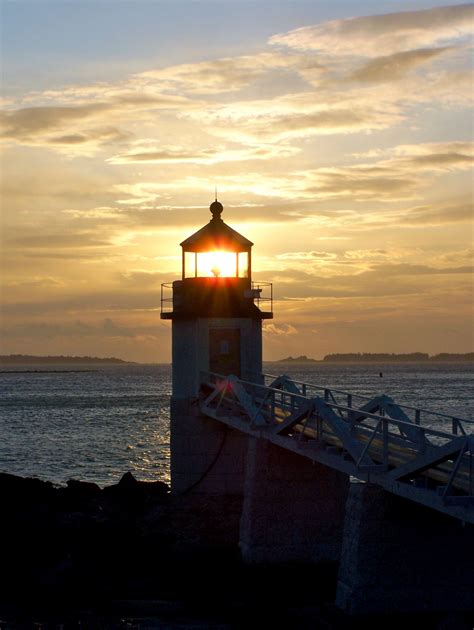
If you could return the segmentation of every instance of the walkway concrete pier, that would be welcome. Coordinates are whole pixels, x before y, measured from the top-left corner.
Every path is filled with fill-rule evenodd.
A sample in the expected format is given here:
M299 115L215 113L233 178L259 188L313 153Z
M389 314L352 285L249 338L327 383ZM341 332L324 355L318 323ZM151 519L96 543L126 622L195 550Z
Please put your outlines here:
M363 613L461 611L474 610L474 527L387 492L380 487L369 483L352 482L347 503L336 604L348 613Z
M338 561L340 553L345 506L349 484L347 476L273 444L265 440L251 437L249 441L243 510L241 521L240 546L243 559L249 563Z

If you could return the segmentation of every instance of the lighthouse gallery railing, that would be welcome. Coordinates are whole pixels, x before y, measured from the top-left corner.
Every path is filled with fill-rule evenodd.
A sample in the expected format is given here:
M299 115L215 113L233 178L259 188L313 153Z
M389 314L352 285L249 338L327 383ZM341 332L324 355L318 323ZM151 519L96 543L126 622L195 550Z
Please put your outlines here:
M273 311L273 284L269 282L265 282L251 281L251 290L254 303L260 310L272 313ZM161 297L160 301L161 307L161 313L169 313L173 312L173 282L161 283Z

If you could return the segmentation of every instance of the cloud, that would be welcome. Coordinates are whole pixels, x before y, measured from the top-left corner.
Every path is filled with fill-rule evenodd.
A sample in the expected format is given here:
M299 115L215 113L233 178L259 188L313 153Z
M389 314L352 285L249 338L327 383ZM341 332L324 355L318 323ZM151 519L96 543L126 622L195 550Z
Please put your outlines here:
M277 52L273 50L249 55L239 55L151 69L131 75L124 80L113 82L103 82L87 85L75 85L65 86L60 90L51 89L32 93L24 98L24 102L59 102L67 104L88 103L97 100L125 105L160 107L183 107L190 106L197 96L219 95L237 91L247 87L269 73L309 72L314 77L324 75L326 68L311 55L288 52Z
M294 113L268 119L256 119L245 126L244 131L249 132L251 136L260 137L277 141L320 134L353 133L371 129L382 129L392 125L398 117L391 113L377 112L372 109L361 109L329 108L324 111L302 114Z
M439 204L417 206L408 210L404 215L400 217L400 222L405 225L420 227L431 225L444 225L452 223L471 223L474 216L474 207L472 198L464 202L455 204Z
M453 49L450 47L443 48L434 48L422 49L400 52L389 55L376 58L368 62L350 74L348 79L354 81L376 83L402 79L409 72L431 60Z
M268 276L274 283L274 295L276 300L306 300L312 298L383 298L389 296L403 296L428 293L441 287L448 287L455 277L466 277L467 286L471 284L470 280L473 270L473 266L448 267L433 267L421 264L402 263L398 264L382 263L371 264L368 270L351 273L334 273L323 277L317 268L313 270L304 270L291 268L284 270L267 271Z
M406 263L401 263L399 264L389 264L377 265L373 267L373 272L382 274L388 276L406 276L433 275L472 274L474 268L473 266L451 267L430 267L426 265L417 265Z
M0 120L2 127L2 136L6 137L20 139L29 138L38 133L57 128L63 124L92 118L103 114L111 108L103 103L98 103L72 107L32 107L10 110L2 113Z
M143 205L135 200L132 195L131 200L121 199L121 208L120 215L127 226L141 230L172 228L187 231L193 231L200 227L210 217L209 210L209 204L181 206L156 203L157 193L155 189L155 184L151 182L142 186L128 186L126 190L128 194L139 196L143 194L148 195L151 199L150 205ZM306 205L305 200L301 203L275 200L275 203L267 202L247 204L238 202L238 195L233 203L225 204L223 219L232 223L259 223L267 225L282 222L287 223L297 221L297 212L303 211L302 206ZM205 186L203 181L199 198L213 200L209 195L209 185ZM120 186L120 191L125 192Z
M425 105L432 107L469 107L472 101L472 76L470 72L453 68L440 70L435 73L405 76L402 81L401 71L391 80L391 75L380 67L379 81L375 81L377 65L367 66L363 73L360 68L353 68L351 63L341 62L340 77L317 86L317 90L293 91L266 99L242 99L224 103L211 103L185 111L180 117L199 124L208 134L246 144L277 142L297 140L319 135L364 133L392 128L403 124L414 116L418 107ZM366 80L362 84L348 79L354 75ZM378 84L381 80L386 82L382 91Z
M115 98L114 100L99 102L90 102L83 104L19 107L0 112L0 136L4 141L33 146L48 146L72 155L92 153L98 150L101 146L131 139L132 135L130 131L124 130L121 126L136 120L137 111L140 111L142 120L146 120L155 109L172 110L178 107L182 109L191 102L183 97L163 95L154 98L131 94ZM113 125L111 121L118 123Z
M152 339L161 336L163 332L160 326L130 326L119 324L110 318L106 318L99 322L92 324L79 320L72 322L49 323L47 322L32 322L5 327L3 331L5 337L14 338L37 338L41 339L74 338L82 339L87 338L92 338L98 340L106 340L109 338L134 338L147 336Z
M35 277L27 281L15 281L9 284L4 284L3 290L10 295L18 293L20 295L25 292L31 293L41 291L47 291L51 289L62 289L64 286L64 282L54 277Z
M416 11L408 11L336 20L297 29L271 37L268 43L298 50L317 51L331 55L340 55L378 57L381 52L388 55L403 51L424 48L469 37L474 17L474 5L462 4Z
M271 99L241 100L223 104L210 104L203 108L197 108L182 115L187 119L199 123L210 134L235 142L253 145L263 143L279 143L319 135L357 133L388 128L404 120L404 114L399 102L403 96L398 92L381 94L379 90L347 90L339 93L334 88L285 94Z
M71 286L69 295L64 291L60 299L56 296L49 300L45 299L36 301L32 300L5 303L2 307L3 314L15 316L36 316L45 314L72 313L82 313L87 314L91 312L108 313L115 311L129 313L136 311L156 311L158 317L160 305L160 294L156 289L131 291L125 288L102 291L98 290L87 292L82 292Z
M121 284L128 287L135 288L158 287L164 282L169 282L171 278L169 273L163 273L158 271L138 270L133 270L125 272L119 274L119 280Z
M238 149L232 149L223 147L214 149L202 149L192 150L181 147L169 147L165 146L159 149L153 148L148 148L141 150L136 150L109 158L106 161L112 164L123 164L138 163L157 164L161 163L166 164L188 163L201 164L214 164L222 162L228 162L254 160L265 160L277 158L286 158L296 155L301 150L295 147L271 145L267 147L263 146Z
M223 176L214 178L218 188L226 193L246 193L261 197L289 198L302 200L311 199L350 198L355 200L382 199L390 201L411 198L420 180L410 173L403 175L393 169L368 166L358 166L345 169L318 169L291 172L284 176L273 175L264 175L252 172L241 175ZM134 205L155 201L164 191L177 190L208 191L209 185L207 178L188 177L183 179L160 183L149 182L129 185L125 184L117 186L117 189L133 197L127 199L118 199L117 203Z
M389 252L387 250L381 249L372 250L368 249L361 250L348 250L343 252L343 258L350 261L361 261L379 259L385 259L393 256L396 254L393 251Z
M338 257L335 253L323 251L310 251L304 252L288 252L276 255L276 258L282 260L332 260Z
M298 330L292 325L283 323L278 325L274 323L265 323L263 329L263 334L266 336L283 336L294 335L298 334Z
M15 238L9 240L9 244L26 248L53 249L93 247L105 247L111 245L110 241L98 238L96 232L89 232L69 234L64 232L52 233L22 236Z
M121 326L116 324L111 318L106 318L103 322L101 328L105 335L105 336L120 337L134 337L135 335L133 331L128 327Z
M4 140L29 145L42 145L72 153L81 153L94 151L103 145L128 139L131 135L115 126L103 124L108 115L113 111L113 106L103 103L64 107L32 107L9 110L0 114L0 135Z
M468 143L447 142L421 145L402 145L398 152L396 147L390 152L392 156L373 163L365 163L344 167L322 168L290 171L284 175L275 175L255 172L233 175L216 176L214 180L220 191L230 192L247 193L260 197L272 197L296 200L349 198L354 201L381 200L392 202L415 197L418 190L429 183L431 174L436 174L468 169L472 163L472 145ZM172 180L164 182L142 182L135 184L121 184L116 186L117 190L131 196L128 198L118 199L117 203L135 205L153 202L162 195L172 190L209 191L209 179L193 176Z
M185 64L143 72L134 76L133 81L143 86L150 85L158 86L162 89L185 92L191 94L217 94L239 90L261 77L265 73L276 70L288 70L300 67L310 69L314 72L323 72L324 68L316 61L301 55L293 55L271 52L264 52L260 54L221 58L214 60Z

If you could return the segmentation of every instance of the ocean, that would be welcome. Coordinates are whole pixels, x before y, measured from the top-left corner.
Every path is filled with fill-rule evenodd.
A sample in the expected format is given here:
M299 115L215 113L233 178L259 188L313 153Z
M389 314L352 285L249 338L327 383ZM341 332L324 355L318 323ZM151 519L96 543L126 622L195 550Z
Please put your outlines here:
M137 479L151 481L169 481L169 399L171 392L171 365L130 365L92 366L88 372L76 371L87 368L75 366L13 366L0 374L0 471L25 476L33 476L62 485L71 478L94 482L102 486L116 483L125 472L131 471ZM368 396L386 393L398 402L468 419L473 419L474 395L474 364L465 363L449 364L276 364L266 363L264 371L276 375L285 373L297 380Z

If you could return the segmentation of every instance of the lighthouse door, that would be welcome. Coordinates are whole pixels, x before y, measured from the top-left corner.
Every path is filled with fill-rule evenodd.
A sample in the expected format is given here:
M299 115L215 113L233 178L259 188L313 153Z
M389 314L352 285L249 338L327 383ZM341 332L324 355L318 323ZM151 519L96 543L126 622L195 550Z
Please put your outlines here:
M209 340L210 344L209 351L209 359L210 371L216 373L226 375L233 374L240 378L241 371L240 348L240 329L211 329L209 332Z

